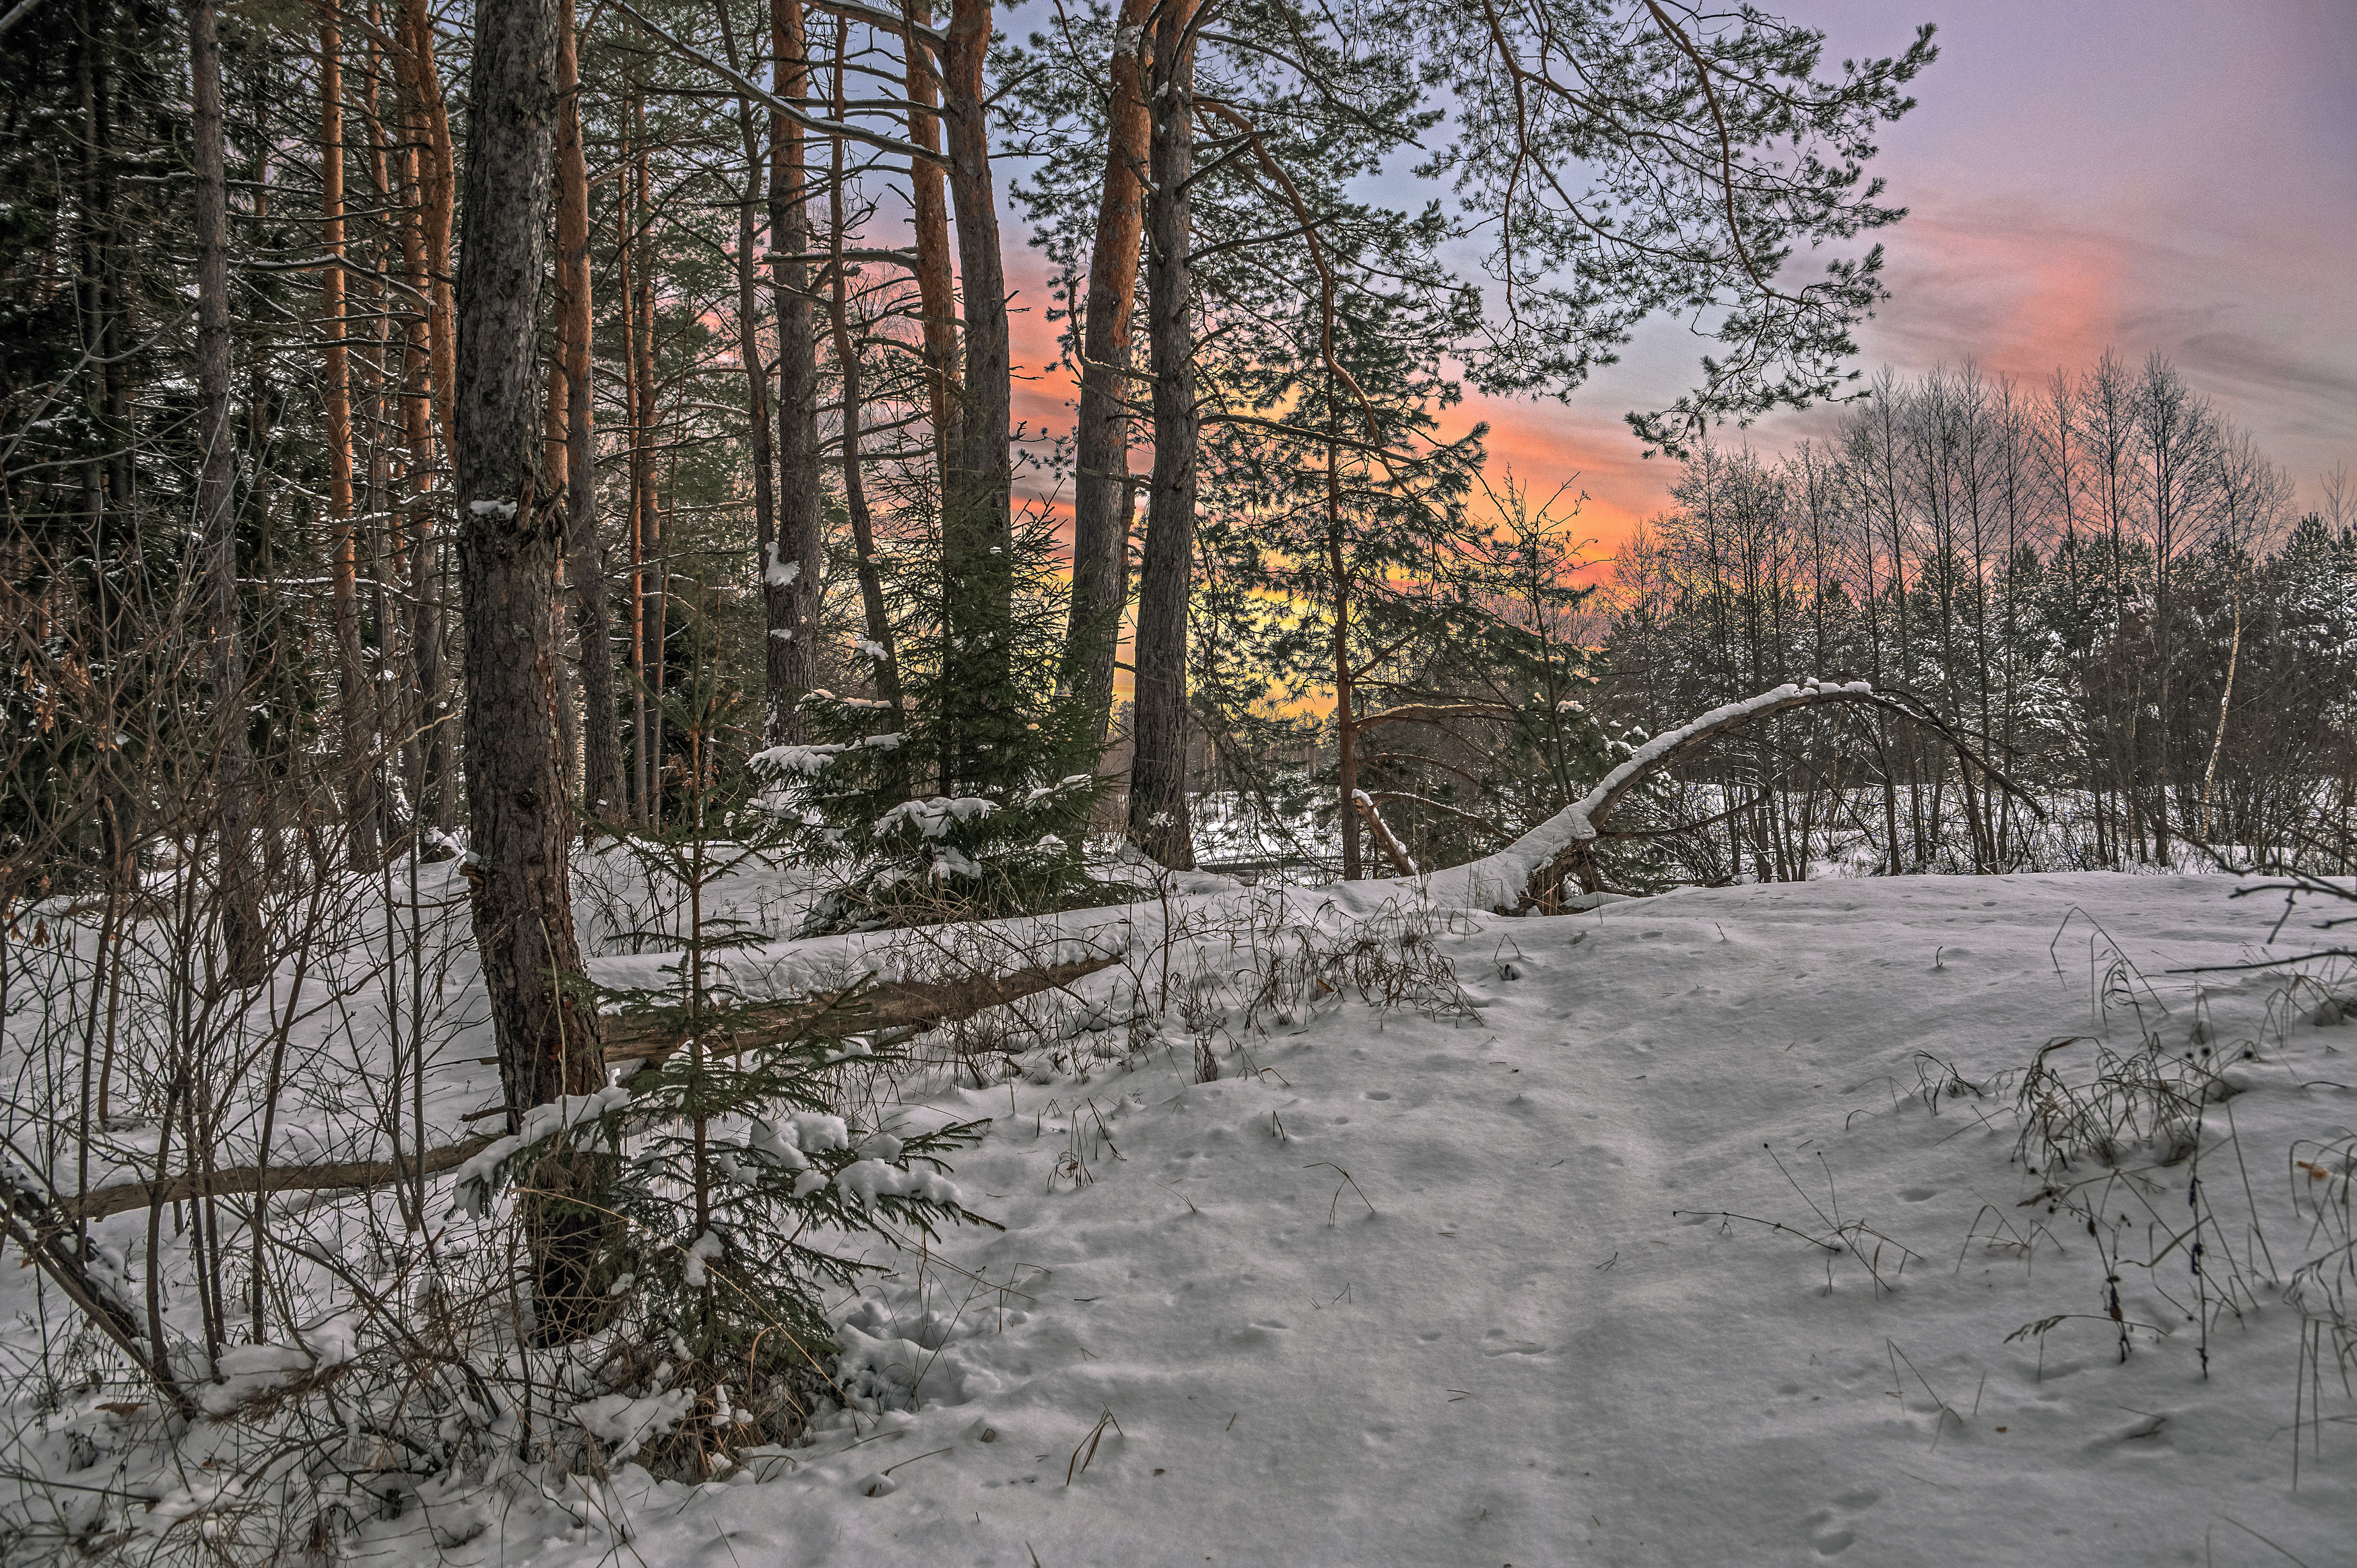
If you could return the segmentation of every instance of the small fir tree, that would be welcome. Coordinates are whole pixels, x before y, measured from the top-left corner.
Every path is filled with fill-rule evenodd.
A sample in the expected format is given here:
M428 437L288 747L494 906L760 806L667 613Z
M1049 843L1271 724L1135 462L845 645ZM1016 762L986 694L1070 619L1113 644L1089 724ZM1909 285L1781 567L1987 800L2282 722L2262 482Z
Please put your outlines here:
M1019 519L1009 563L963 573L952 561L901 585L910 614L898 642L902 695L899 712L887 701L813 691L800 703L813 742L772 747L751 759L766 788L763 799L803 857L833 870L834 887L814 905L809 929L817 932L1062 908L1119 895L1091 873L1085 852L1089 820L1102 789L1088 703L1056 686L1065 618L1052 571L1053 524L1036 510Z

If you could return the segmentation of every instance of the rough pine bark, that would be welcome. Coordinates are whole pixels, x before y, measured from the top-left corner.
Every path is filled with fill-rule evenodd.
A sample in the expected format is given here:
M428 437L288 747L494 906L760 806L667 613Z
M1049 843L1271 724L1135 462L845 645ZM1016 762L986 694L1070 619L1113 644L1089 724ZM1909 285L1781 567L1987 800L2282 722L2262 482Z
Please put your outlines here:
M446 441L451 438L456 355L453 281L450 270L450 244L455 214L455 156L447 103L436 60L430 0L403 0L396 65L397 81L408 102L405 109L417 140L420 206L427 274L420 286L431 302L427 326L432 355L433 413Z
M81 285L85 349L100 362L87 406L102 446L115 448L112 456L91 460L82 470L92 565L90 639L94 657L108 670L115 670L118 639L129 630L123 618L127 598L110 580L109 571L136 547L137 525L132 503L128 357L122 353L126 304L120 255L122 233L116 170L113 6L104 0L83 0L79 7L77 84L81 121ZM121 750L108 751L98 782L102 851L109 888L126 895L139 881L135 853L144 798ZM109 711L121 695L119 682L107 682Z
M261 916L262 876L256 858L256 808L253 760L246 717L246 675L238 581L233 437L231 416L231 362L226 186L221 55L217 17L211 0L197 0L188 9L193 105L194 217L198 254L198 333L199 434L201 446L198 510L208 566L208 593L212 626L210 672L216 714L213 768L220 826L221 915L229 979L240 987L259 984L268 972L267 940Z
M765 618L766 736L773 745L804 738L798 700L818 682L819 628L824 533L818 411L817 336L810 293L810 235L806 146L802 130L783 113L771 113L768 209L772 252L771 288L778 338L778 483L775 527L759 539ZM808 91L807 35L801 0L770 0L774 97L791 104L804 103Z
M1198 480L1195 454L1200 424L1196 405L1191 306L1192 0L1178 0L1164 15L1153 43L1150 102L1153 106L1147 220L1148 301L1155 453L1138 592L1128 834L1146 854L1173 870L1194 867L1186 785L1187 642Z
M425 404L416 411L417 427L438 427L446 449L454 438L453 386L457 349L450 244L455 209L455 161L447 101L438 74L429 0L404 0L394 64L413 145L419 255L413 271L413 285L430 300L424 334L428 360ZM420 810L444 832L456 824L457 765L446 658L446 582L429 469L418 475L411 563L414 625L412 640L423 752ZM431 465L432 441L413 442Z
M937 466L945 478L957 416L956 359L956 317L947 199L942 167L928 159L910 158L909 172L921 318L923 361L926 369ZM909 141L928 152L941 151L940 115L931 112L940 103L939 77L929 31L932 11L929 0L914 0L907 6L903 42Z
M840 135L831 138L830 230L831 323L844 408L843 482L846 513L853 531L857 575L877 692L896 714L901 709L902 694L894 636L885 600L870 510L866 494L861 442L863 393L860 356L852 328L848 293L850 274L843 256L845 230L845 145ZM847 23L838 22L832 109L838 124L845 118L845 48Z
M1085 298L1076 437L1071 596L1064 657L1063 683L1091 704L1092 738L1103 743L1109 722L1120 618L1126 596L1132 501L1128 464L1132 328L1143 224L1142 195L1152 129L1141 74L1145 22L1153 11L1153 0L1122 0L1111 58L1107 155Z
M591 356L593 294L589 245L589 194L578 107L577 43L570 0L562 0L558 84L564 102L557 133L556 176L558 191L556 275L560 285L562 366L566 383L566 549L579 660L583 724L581 800L586 814L609 818L622 811L626 799L619 733L608 582L599 548Z
M645 821L649 759L646 728L645 673L644 504L648 489L643 478L647 421L640 396L640 360L637 349L637 298L632 277L630 224L632 187L626 160L622 199L617 204L616 262L624 372L623 383L627 448L625 478L629 499L625 533L628 561L627 584L628 660L630 681L632 746L629 760L629 795L633 821Z
M737 100L739 133L746 161L746 182L738 208L737 322L739 357L747 383L758 563L765 569L772 559L776 531L776 471L768 380L760 331L759 231L755 205L763 199L767 158L750 100L740 93ZM717 8L733 70L739 58L725 3ZM770 706L776 706L773 691Z
M554 706L559 655L552 589L564 532L564 508L541 474L534 352L537 300L546 274L562 0L479 0L475 15L467 189L457 300L460 328L454 408L468 704L465 744L470 838L470 904L508 1105L522 1108L602 1088L604 1073L594 1010L574 1005L563 983L583 972L570 909L567 858L574 823L557 754ZM552 1162L534 1185L556 1191L531 1206L537 1336L545 1342L572 1337L590 1312L589 1274L603 1223L585 1202L566 1202L565 1185L595 1179L578 1162Z
M1012 692L1010 650L1012 589L1011 471L1011 356L1004 276L989 150L985 66L992 27L992 6L985 0L954 0L942 58L951 188L963 298L963 372L954 438L950 443L942 521L944 628L955 659L943 682L938 764L943 793L985 786L1018 751L1022 724Z
M549 314L554 336L545 371L546 393L544 406L542 473L546 484L562 498L569 494L569 454L565 437L570 420L570 383L565 372L566 305L563 297L565 283L561 260L553 270L550 285L553 297ZM576 672L563 648L564 606L570 596L568 575L569 552L560 547L553 586L557 607L560 645L554 697L560 772L569 797L578 800L581 786L578 766L581 749ZM569 514L565 538L570 539Z

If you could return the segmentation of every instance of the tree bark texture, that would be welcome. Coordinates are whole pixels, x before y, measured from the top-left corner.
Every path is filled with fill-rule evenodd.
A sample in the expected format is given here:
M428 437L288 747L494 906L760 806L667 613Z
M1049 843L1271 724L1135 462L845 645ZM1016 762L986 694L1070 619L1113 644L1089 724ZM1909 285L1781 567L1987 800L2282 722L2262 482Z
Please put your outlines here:
M643 478L646 418L642 409L637 336L637 296L633 285L631 227L634 188L626 157L622 182L623 193L617 204L616 263L623 360L623 384L626 432L627 547L626 605L632 744L627 764L631 820L645 820L649 755L646 729L646 674L643 507L647 491Z
M561 0L558 88L564 98L558 127L555 172L558 190L556 236L563 371L567 387L565 441L567 579L571 588L579 664L583 717L581 798L584 811L594 818L619 813L625 801L616 698L608 584L598 543L592 352L593 290L589 246L589 191L578 109L578 51L571 0Z
M574 822L557 753L554 708L560 650L554 611L554 568L564 543L564 506L541 474L534 352L538 298L546 275L563 0L483 0L478 5L469 99L472 108L458 302L461 327L454 412L468 702L465 746L472 859L468 868L472 925L484 974L507 1105L522 1108L602 1088L605 1077L594 1009L575 1006L565 984L584 971L572 920L568 858ZM595 1206L565 1199L565 1187L596 1179L591 1162L554 1161L535 1180L558 1190L534 1200L527 1216L534 1265L535 1335L544 1343L572 1337L595 1312L589 1280L605 1224Z
M403 119L412 145L418 251L412 283L430 302L423 328L426 353L423 400L414 413L413 449L425 467L414 477L414 509L410 556L413 628L411 646L417 705L419 816L445 832L456 824L457 765L446 656L446 580L440 535L444 532L432 498L433 429L439 429L445 452L452 441L456 322L450 258L456 183L453 143L436 53L429 0L403 0L395 57L396 81L404 100Z
M802 130L783 114L771 115L769 196L772 295L779 347L777 513L774 530L759 540L765 618L766 734L772 745L803 738L798 700L817 684L824 541L823 472L818 422L817 338L808 263L794 259L810 251L806 143ZM770 0L775 97L800 105L808 98L808 41L801 0Z
M357 551L350 361L346 335L346 293L343 269L333 265L322 269L322 317L327 337L324 359L325 406L329 463L329 512L333 531L332 620L338 660L339 723L349 863L356 872L371 873L377 865L377 815L373 768L373 696L361 652L357 588ZM323 253L340 262L345 252L344 208L345 152L339 28L330 20L320 25L320 164Z
M432 358L433 413L446 442L452 438L456 315L450 265L450 243L455 213L455 156L447 102L437 68L430 0L403 0L396 65L397 81L408 101L405 116L417 141L420 209L426 273L419 286L431 301L427 327Z
M738 353L747 380L756 536L761 567L766 568L772 557L770 545L777 536L775 459L767 371L762 349L759 314L759 228L754 205L763 199L767 161L750 101L741 95L737 100L740 135L746 158L746 183L738 211L737 282ZM736 55L732 38L729 54Z
M927 374L937 467L945 478L957 417L956 317L948 209L942 168L929 160L910 158L909 173L922 331L922 353ZM940 102L938 65L915 28L931 24L931 0L911 0L906 14L911 25L902 34L909 142L928 151L939 152L942 139L940 115L931 112Z
M231 415L231 363L226 181L221 58L217 17L211 0L196 0L189 9L198 286L199 432L201 447L198 510L207 558L212 632L211 670L216 717L214 779L220 819L221 915L229 977L241 987L260 983L267 970L267 943L261 915L261 871L255 858L256 811L253 762L246 714L246 675L238 581L234 451Z
M1339 391L1329 372L1328 382L1328 438L1325 448L1325 499L1327 512L1327 542L1333 603L1332 650L1336 696L1335 723L1338 763L1339 820L1341 832L1343 880L1355 881L1362 876L1354 682L1350 647L1351 584L1342 530L1337 413L1333 400Z
M116 175L113 6L105 0L83 0L79 7L77 85L81 116L81 285L85 350L99 362L85 407L102 446L115 448L112 456L91 459L83 468L84 503L91 531L91 650L103 667L113 670L119 639L130 631L122 618L127 596L109 579L113 566L136 555L138 523L132 503L131 375L123 349L129 305L122 275L122 232ZM99 809L102 848L110 886L128 896L140 882L135 851L144 796L120 747L102 753ZM121 688L108 682L110 710Z
M1108 146L1084 307L1076 437L1071 596L1064 657L1063 683L1091 704L1092 738L1102 744L1108 728L1120 625L1128 588L1128 542L1133 506L1128 465L1132 328L1143 227L1142 194L1152 132L1141 72L1145 26L1153 0L1122 0L1111 58Z
M861 445L863 394L859 351L852 328L848 269L843 254L845 228L845 145L842 136L835 136L831 146L830 226L831 323L844 407L843 484L847 517L852 528L859 587L877 692L897 714L901 708L902 695L894 637L883 591L870 510L866 495ZM845 120L846 20L838 22L833 108L837 122Z
M662 557L657 439L656 319L651 145L645 127L645 95L634 94L630 110L634 139L630 164L633 178L631 244L638 258L633 281L623 292L633 327L625 342L631 345L630 373L637 390L633 418L633 582L636 693L634 696L639 817L643 823L660 825L664 797L662 695L666 684L668 564Z
M1138 595L1128 834L1144 853L1168 868L1191 869L1194 864L1186 784L1188 610L1191 586L1197 490L1196 447L1200 429L1193 364L1191 236L1193 3L1175 0L1153 39L1150 80L1152 113L1147 226L1148 297L1155 455Z
M546 259L560 0L489 0L478 7L467 203L459 291L462 327L455 405L469 701L466 726L474 931L481 952L508 1104L522 1108L602 1087L593 1013L569 1004L556 981L582 972L568 897L567 857L572 815L562 788L553 714L557 652L552 590L564 517L559 497L540 473L534 372L535 315Z
M1021 725L1010 676L1012 583L1011 483L1011 353L988 136L985 65L993 21L988 0L953 0L942 59L950 173L963 302L963 376L942 499L943 626L956 661L941 685L940 787L945 794L986 788L1019 753Z

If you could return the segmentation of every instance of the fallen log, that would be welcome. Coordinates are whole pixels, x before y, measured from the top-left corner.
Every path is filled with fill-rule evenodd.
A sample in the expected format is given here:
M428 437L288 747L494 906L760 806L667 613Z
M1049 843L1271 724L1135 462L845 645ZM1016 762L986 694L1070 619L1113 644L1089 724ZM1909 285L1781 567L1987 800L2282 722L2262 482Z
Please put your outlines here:
M942 982L892 981L859 993L845 990L787 1001L757 1003L705 1013L692 1030L683 1014L603 1019L604 1052L607 1062L659 1061L696 1036L716 1054L730 1054L800 1035L824 1018L842 1034L908 1027L920 1031L1053 988L1067 986L1117 962L1117 955L1021 969L1003 975L979 974Z
M123 1212L199 1198L257 1195L263 1193L363 1190L414 1177L420 1163L414 1157L393 1161L354 1161L316 1165L234 1167L205 1173L188 1173L157 1181L112 1185L78 1196L67 1196L34 1209L30 1217L39 1223L97 1220ZM483 1135L425 1152L423 1172L430 1176L457 1166L495 1141L495 1135Z
M1412 858L1383 820L1372 797L1365 790L1356 790L1354 794L1353 803L1358 813L1365 822L1377 843L1383 851L1399 875L1411 878L1416 875L1416 867Z
M792 1036L825 1018L844 1034L902 1027L922 1030L1075 982L1117 962L1114 955L939 982L894 982L859 993L848 988L813 997L747 1005L705 1015L696 1033L718 1054L730 1054ZM296 1192L360 1191L416 1176L419 1162L413 1157L393 1161L356 1161L313 1165L235 1167L107 1187L44 1203L27 1194L18 1197L17 1211L43 1230L189 1199ZM606 1020L608 1062L659 1061L683 1044L690 1035L683 1017ZM498 1134L483 1134L425 1153L424 1174L431 1176L457 1167L497 1140Z

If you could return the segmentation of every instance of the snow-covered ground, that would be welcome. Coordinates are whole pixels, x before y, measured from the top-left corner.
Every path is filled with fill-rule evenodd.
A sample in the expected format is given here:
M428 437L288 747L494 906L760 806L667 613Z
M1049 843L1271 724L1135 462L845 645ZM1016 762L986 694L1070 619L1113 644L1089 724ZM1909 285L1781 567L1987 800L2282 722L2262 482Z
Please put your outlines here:
M955 1174L970 1202L1007 1227L910 1259L851 1312L869 1363L916 1371L916 1409L835 1418L814 1443L701 1487L653 1483L626 1467L604 1522L517 1507L448 1561L590 1563L616 1553L651 1563L2348 1563L2357 1552L2357 1430L2328 1353L2323 1425L2293 1429L2303 1319L2280 1292L2299 1262L2347 1237L2313 1219L2318 1197L2346 1193L2356 1030L2319 1027L2279 975L2169 973L2316 944L2306 917L2263 948L2280 906L2232 900L2226 881L2083 875L1890 880L1682 892L1574 917L1496 920L1441 940L1475 1007L1453 1017L1340 1004L1226 1058L1222 1080L1200 1084L1181 1052L1074 1079L949 1094L937 1109L996 1123ZM2132 1052L2147 1032L2199 1058L2195 1021L2241 1092L2205 1112L2200 1163L2079 1159L2059 1212L2018 1159L2013 1092L2049 1041L2093 1036L2046 1058L2069 1081L2092 1072L2096 1040ZM2209 1371L2185 1230L2196 1170L2205 1189ZM2106 1273L2131 1328L2122 1363ZM2070 1201L2104 1215L2101 1245Z
M1028 1075L984 1090L935 1088L898 1115L993 1122L953 1174L968 1205L1006 1229L953 1232L835 1310L847 1352L837 1377L869 1410L833 1410L803 1445L759 1454L725 1481L659 1483L626 1463L608 1479L429 1486L394 1517L362 1520L345 1553L375 1562L787 1568L806 1564L1546 1564L2348 1563L2357 1560L2357 1406L2341 1381L2328 1323L2287 1296L2299 1265L2345 1244L2357 1121L2357 1029L2314 1021L2350 972L2174 973L2333 945L2318 909L2233 897L2228 879L2081 875L1854 880L1684 891L1559 918L1452 917L1431 936L1463 991L1380 1010L1347 985L1256 1035L1231 995L1209 1031L1222 1076L1206 1082L1176 1009L1152 1050L1117 1028L1030 1051ZM2105 1162L2078 1132L2065 1168L2016 1101L2040 1060L2046 1101L2136 1112ZM1339 938L1407 890L1373 883L1295 895L1289 916ZM1232 966L1202 937L1174 950L1180 969ZM824 945L783 943L763 955L783 973ZM2321 1314L2331 1267L2300 1298ZM654 971L651 953L600 965ZM2090 1089L2108 1049L2113 1090Z

